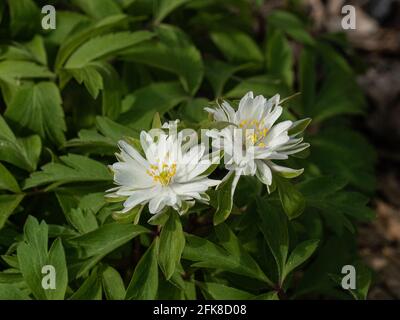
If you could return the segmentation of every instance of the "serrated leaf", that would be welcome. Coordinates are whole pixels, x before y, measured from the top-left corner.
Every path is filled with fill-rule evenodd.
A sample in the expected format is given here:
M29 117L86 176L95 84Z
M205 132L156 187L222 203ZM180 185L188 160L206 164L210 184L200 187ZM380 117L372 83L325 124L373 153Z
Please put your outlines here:
M106 224L95 230L85 234L66 240L66 245L73 249L74 256L83 259L95 256L99 256L103 257L132 239L141 234L148 232L148 230L141 226L124 224L110 223L111 224Z
M66 126L64 118L64 113L62 107L62 100L58 88L54 83L48 82L42 82L30 86L24 87L17 91L12 100L5 113L6 117L24 127L29 129L38 134L43 138L46 138L57 144L63 144L65 140L64 131L66 131Z
M98 227L98 223L96 217L91 210L87 209L77 208L78 209L73 209L66 214L67 221L80 233L83 234L96 230Z
M217 245L205 239L192 235L186 234L186 244L183 253L183 258L195 262L192 266L197 267L219 269L237 274L243 275L252 278L257 279L270 285L272 285L270 281L250 256L246 258L247 263L243 263L241 255L234 255Z
M20 61L6 60L0 62L0 78L7 79L19 79L42 78L51 78L55 75L45 67L32 62L26 61Z
M39 136L31 136L24 138L17 138L8 126L4 119L0 114L0 160L5 161L25 170L30 171L35 171L41 150L41 141Z
M112 179L111 175L106 166L96 161L84 156L72 154L60 157L61 163L49 163L43 166L41 171L33 173L26 181L24 188L26 189L41 185L52 183L62 184L74 182L91 181L101 181L106 182Z
M58 300L63 299L66 291L68 280L67 270L64 250L60 239L56 239L48 251L48 226L43 221L40 225L37 220L31 216L29 216L24 227L24 241L19 244L17 250L18 260L20 269L23 275L24 279L34 296L38 299ZM42 287L42 282L43 278L42 269L45 265L50 265L54 267L55 271L55 280L56 288L47 290Z

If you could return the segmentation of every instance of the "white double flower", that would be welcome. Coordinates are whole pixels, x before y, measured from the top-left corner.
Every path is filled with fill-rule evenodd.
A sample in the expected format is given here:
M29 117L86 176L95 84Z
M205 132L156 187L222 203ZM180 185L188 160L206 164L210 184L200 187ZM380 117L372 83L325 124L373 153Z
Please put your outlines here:
M298 126L303 120L293 122L288 120L275 124L283 110L279 104L281 96L277 95L268 100L261 95L254 97L253 92L249 92L240 100L237 112L233 109L229 103L225 101L217 108L204 108L213 116L214 121L230 123L223 130L211 130L209 134L213 139L213 148L224 150L225 166L229 172L228 176L234 173L233 191L241 175L256 175L260 181L269 187L272 183L272 171L287 177L296 177L302 173L304 169L293 169L275 164L272 160L285 160L291 155L299 152L309 147L308 143L303 143L303 138L298 136L301 132L290 134L290 130Z
M118 142L121 152L117 155L118 161L111 166L114 176L114 181L118 186L109 191L108 197L124 200L122 214L127 212L139 205L149 204L149 213L156 214L162 212L165 207L171 207L181 213L194 204L195 200L207 203L209 198L205 192L211 187L218 185L221 181L208 178L207 170L215 162L215 158L211 159L207 149L204 144L198 144L196 139L185 140L182 132L169 134L159 129L157 136L153 136L142 130L140 138L143 155L131 145L124 141ZM262 96L254 97L252 92L248 92L241 100L236 112L227 101L216 109L206 108L216 122L224 122L228 124L223 130L210 130L206 134L213 139L212 146L219 154L224 154L225 167L229 172L225 179L233 174L235 175L232 185L232 193L241 175L256 175L260 181L269 187L272 183L272 171L276 172L287 177L295 177L302 173L304 169L293 169L278 165L271 161L288 159L289 155L299 152L310 146L297 133L289 134L290 130L295 128L300 122L285 121L275 124L282 113L282 108L279 104L279 94L268 100ZM176 129L178 121L170 125L163 125L164 129Z
M120 152L117 156L119 160L110 167L114 173L114 182L119 186L110 190L109 197L119 198L125 197L123 213L127 212L139 205L149 204L149 211L153 214L159 213L167 206L171 207L180 212L185 208L187 204L192 205L194 200L206 202L210 199L205 192L210 187L218 185L221 181L208 179L205 173L212 163L206 154L206 147L202 144L193 145L191 141L184 144L182 134L173 135L161 134L154 137L142 130L140 138L141 146L144 152L144 157L132 146L124 141L119 142Z

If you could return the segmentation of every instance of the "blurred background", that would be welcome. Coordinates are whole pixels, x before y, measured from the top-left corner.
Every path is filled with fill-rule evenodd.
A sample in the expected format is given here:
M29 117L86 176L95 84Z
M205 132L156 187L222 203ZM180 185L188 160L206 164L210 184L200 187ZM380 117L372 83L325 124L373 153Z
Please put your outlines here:
M376 168L377 180L377 190L376 195L372 202L372 206L376 209L377 217L373 224L362 226L359 232L359 243L361 255L370 267L376 271L376 281L369 294L369 299L400 299L400 167L400 0L356 0L352 1L332 0L303 0L304 4L315 23L315 32L332 31L342 31L341 24L342 17L341 10L344 5L351 4L356 8L356 30L346 30L348 38L356 50L361 60L361 70L358 81L367 98L369 107L366 117L357 120L355 126L365 134L377 150L378 159ZM268 5L280 5L283 1L271 1Z

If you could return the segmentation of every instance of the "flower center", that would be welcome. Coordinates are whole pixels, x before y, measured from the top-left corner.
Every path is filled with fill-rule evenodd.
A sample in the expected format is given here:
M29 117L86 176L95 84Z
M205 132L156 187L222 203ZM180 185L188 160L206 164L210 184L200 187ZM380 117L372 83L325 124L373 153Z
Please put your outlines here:
M240 128L245 129L245 137L246 141L248 140L254 145L260 146L261 147L265 147L265 143L261 141L267 136L268 130L264 125L264 119L260 121L254 119L252 120L247 119L240 122L239 125ZM249 132L246 131L251 131Z
M154 182L158 182L159 183L163 186L165 186L169 185L172 178L176 173L176 163L169 165L165 163L163 163L161 167L155 165L151 165L149 170L146 171L148 175L152 177Z

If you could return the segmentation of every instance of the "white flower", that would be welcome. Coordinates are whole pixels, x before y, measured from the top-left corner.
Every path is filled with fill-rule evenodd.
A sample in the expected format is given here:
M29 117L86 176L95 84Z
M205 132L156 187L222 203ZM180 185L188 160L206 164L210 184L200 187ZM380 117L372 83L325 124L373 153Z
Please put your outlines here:
M276 124L275 123L282 113L282 108L279 104L280 95L276 95L269 100L260 95L254 98L253 92L248 92L240 101L237 112L234 110L228 102L224 101L221 106L215 109L209 108L204 109L212 114L215 121L228 122L232 124L219 131L213 130L209 131L209 136L213 137L213 148L224 149L225 164L226 168L238 176L243 175L256 175L260 181L269 186L272 184L272 171L276 172L287 177L294 177L299 175L303 172L303 168L298 170L280 166L274 163L273 160L287 160L289 155L299 152L309 147L309 143L303 143L303 138L297 137L300 132L290 135L288 131L295 128L309 119L295 122L287 120ZM236 185L238 177L233 181Z
M110 190L108 197L125 199L123 213L127 212L136 206L148 204L150 213L154 214L159 213L167 206L171 207L180 212L186 204L193 204L194 200L205 202L209 200L205 192L209 187L217 185L220 181L208 179L204 174L212 163L205 155L205 147L201 144L195 144L183 143L182 134L172 135L161 133L157 137L153 137L142 130L140 140L145 156L141 155L133 146L124 141L119 141L119 147L121 151L117 156L119 162L114 163L111 168L114 173L114 182L119 186Z

